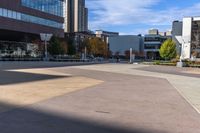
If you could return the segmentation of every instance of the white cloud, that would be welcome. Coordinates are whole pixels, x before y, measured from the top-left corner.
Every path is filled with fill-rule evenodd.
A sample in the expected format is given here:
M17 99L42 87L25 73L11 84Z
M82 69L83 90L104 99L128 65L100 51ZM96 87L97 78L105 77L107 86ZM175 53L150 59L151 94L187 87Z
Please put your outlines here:
M94 26L103 25L111 25L109 24L115 25L128 24L143 20L144 15L148 12L148 7L158 2L158 0L146 0L145 2L137 0L122 0L118 1L114 0L91 0L88 2L88 6L91 12L95 15L94 20L90 23Z
M197 3L193 6L182 9L179 7L173 7L169 9L161 10L156 10L152 9L153 4L154 5L159 4L160 0L87 0L87 5L90 11L93 15L93 17L90 21L90 28L94 29L112 26L118 25L119 26L134 24L143 24L152 26L163 25L171 25L172 21L176 20L180 20L185 16L196 16L200 15L200 3Z

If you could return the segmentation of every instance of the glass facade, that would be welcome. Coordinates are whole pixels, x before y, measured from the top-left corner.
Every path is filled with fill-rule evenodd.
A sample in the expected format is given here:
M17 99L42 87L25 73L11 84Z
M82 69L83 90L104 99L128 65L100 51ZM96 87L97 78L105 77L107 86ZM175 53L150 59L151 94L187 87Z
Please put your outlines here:
M161 46L164 41L168 39L167 38L162 36L146 36L144 39L144 43L145 41L144 45L144 49L156 49L156 50L160 49Z
M64 17L63 16L63 4L64 6L63 0L21 0L21 4L24 6L35 9L41 11L51 14L58 16Z
M0 17L4 17L8 18L22 21L31 23L38 24L51 27L62 29L64 28L63 25L63 23L59 23L55 21L51 20L38 17L22 13L6 9L2 8L0 8Z

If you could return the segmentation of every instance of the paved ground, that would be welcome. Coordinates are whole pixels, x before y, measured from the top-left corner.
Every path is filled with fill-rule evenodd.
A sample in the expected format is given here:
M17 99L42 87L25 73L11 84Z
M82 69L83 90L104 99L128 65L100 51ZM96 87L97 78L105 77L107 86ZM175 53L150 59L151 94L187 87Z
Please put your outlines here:
M189 69L185 68L180 70L180 68L172 67L151 66L143 65L136 65L118 64L109 64L105 65L98 65L94 67L95 66L75 67L78 68L89 70L96 70L101 71L112 72L121 74L138 75L143 76L147 76L153 78L161 78L165 79L185 98L198 113L200 113L200 83L199 85L200 79L198 78L199 74L199 69ZM174 71L174 74L171 72ZM163 69L165 68L166 70ZM166 72L168 71L169 73ZM151 70L152 68L152 72Z
M152 72L156 72L168 74L173 74L183 76L191 77L195 77L200 78L200 69L198 68L181 68L170 66L155 66L151 65L153 66L146 66L138 68L136 69L140 70Z
M198 101L195 97L191 101L187 99L187 96L192 96L200 97L199 93L193 93L197 90L194 86L198 87L199 78L185 75L170 74L166 74L159 72L151 72L137 69L143 69L149 66L121 64L108 64L98 65L76 66L71 66L65 67L65 64L55 68L56 64L38 64L33 67L30 62L28 65L21 63L15 63L15 66L11 63L7 68L5 64L0 67L0 89L4 91L0 91L0 125L1 133L86 133L200 133L200 116L198 112L197 106L193 106L192 101L198 103ZM189 94L185 91L180 91L182 87L186 91L188 86L193 84L189 92L194 92ZM188 80L190 81L184 85L178 82Z

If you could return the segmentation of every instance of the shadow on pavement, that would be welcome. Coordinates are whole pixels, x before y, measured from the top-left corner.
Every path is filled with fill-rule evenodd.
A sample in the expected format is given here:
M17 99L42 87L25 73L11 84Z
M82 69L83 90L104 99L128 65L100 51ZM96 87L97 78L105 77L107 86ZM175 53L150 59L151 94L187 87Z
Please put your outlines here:
M34 62L27 62L29 61L19 62L21 61L17 62L13 61L9 62L4 62L0 61L0 70L4 70L17 69L24 69L39 68L47 68L60 67L73 66L88 65L98 64L102 64L104 62L42 62L38 61Z
M93 121L80 118L74 117L69 114L64 116L55 113L51 113L28 108L25 107L23 108L14 109L6 112L0 113L0 125L1 133L166 133L166 132L147 129L140 129L136 127L131 127L131 129L126 129L122 127L112 126L116 124L115 123L111 123L107 125L102 122ZM7 108L13 108L13 105L9 105L4 103L0 103L0 107Z
M68 76L56 76L52 75L36 74L26 73L20 72L4 71L0 71L0 85L5 85L14 84L28 82L38 81L45 80L54 79L61 78L65 78Z

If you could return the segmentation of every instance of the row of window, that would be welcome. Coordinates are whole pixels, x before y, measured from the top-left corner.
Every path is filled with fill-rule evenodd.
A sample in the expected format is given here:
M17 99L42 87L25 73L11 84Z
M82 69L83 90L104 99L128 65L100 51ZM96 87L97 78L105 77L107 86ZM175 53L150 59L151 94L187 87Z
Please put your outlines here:
M150 44L145 44L144 47L144 49L160 49L161 45L161 44L152 45Z
M25 14L18 12L2 8L0 8L0 15L1 17L5 17L18 20L22 21L27 22L38 24L47 26L57 28L63 29L63 25L62 23L58 23L58 22L42 18L26 14Z
M156 37L145 37L144 40L146 42L163 42L168 38Z
M62 16L63 18L63 7L64 3L63 0L21 0L21 4L24 6L35 9L41 11L51 14L59 16Z

